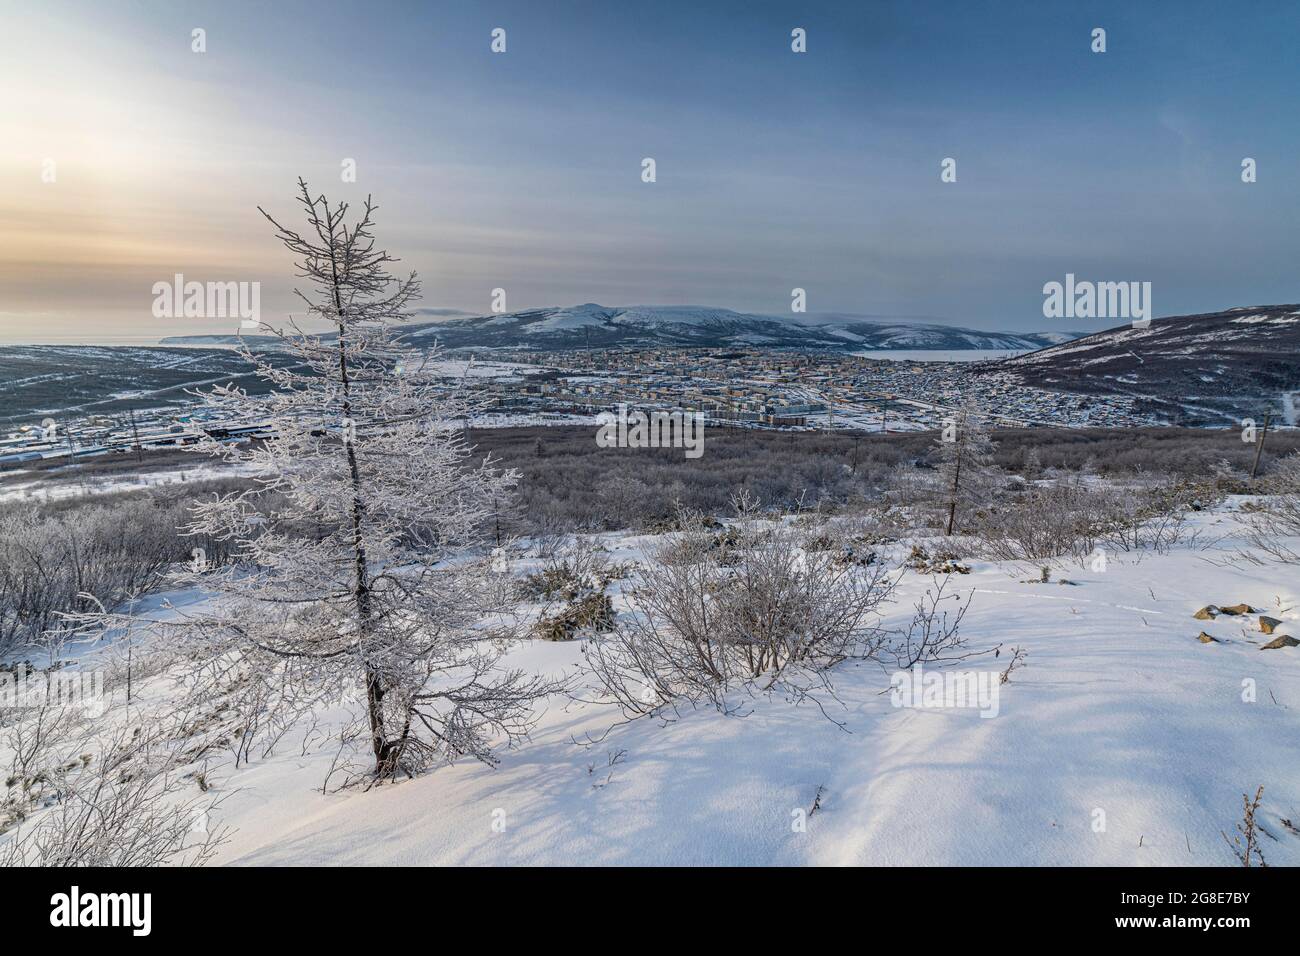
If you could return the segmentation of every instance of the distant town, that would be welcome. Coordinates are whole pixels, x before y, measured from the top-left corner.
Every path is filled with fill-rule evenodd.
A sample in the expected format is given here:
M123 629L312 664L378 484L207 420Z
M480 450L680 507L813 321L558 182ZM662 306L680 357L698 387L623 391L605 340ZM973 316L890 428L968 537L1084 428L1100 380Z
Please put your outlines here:
M1123 396L1084 396L1026 386L987 362L895 360L827 352L805 353L764 348L680 349L658 347L583 350L466 352L444 356L437 367L450 388L471 388L483 401L484 411L468 423L471 427L582 422L622 404L638 408L702 412L709 427L896 432L935 429L962 410L983 416L992 427L1118 427L1160 424L1153 416L1135 411L1133 399ZM61 419L57 412L14 428L0 438L0 469L11 469L47 459L76 458L191 445L208 436L222 441L266 437L266 422L219 420L193 402L173 400L154 408Z

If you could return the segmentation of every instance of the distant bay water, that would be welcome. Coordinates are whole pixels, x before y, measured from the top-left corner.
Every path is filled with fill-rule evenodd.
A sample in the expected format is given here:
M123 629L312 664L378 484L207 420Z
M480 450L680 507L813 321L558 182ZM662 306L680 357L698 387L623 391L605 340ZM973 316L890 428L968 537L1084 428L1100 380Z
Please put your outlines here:
M1003 359L1025 354L1025 350L939 349L918 349L912 350L896 349L862 351L851 353L858 356L876 359L915 362L964 362Z

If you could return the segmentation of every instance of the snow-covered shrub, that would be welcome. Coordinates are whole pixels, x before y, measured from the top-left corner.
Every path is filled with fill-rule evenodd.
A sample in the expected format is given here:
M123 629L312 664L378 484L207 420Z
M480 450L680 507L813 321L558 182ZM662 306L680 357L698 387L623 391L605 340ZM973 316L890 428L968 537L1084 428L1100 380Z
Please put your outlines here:
M193 784L184 777L176 736L178 721L155 716L140 724L125 723L106 731L81 720L66 706L47 703L11 719L4 735L4 748L15 756L5 783L7 790L0 812L0 866L129 866L200 865L209 859L225 837L220 827L207 825L208 815L219 799L192 791Z
M652 531L671 519L674 504L725 517L733 488L752 488L766 504L789 514L803 507L846 512L867 507L885 493L898 505L912 506L919 516L923 502L932 529L945 530L948 503L934 492L935 437L933 433L784 432L718 428L709 432L709 452L699 460L685 460L679 449L629 449L616 453L595 448L587 426L548 425L495 429L476 434L478 444L521 472L520 493L523 503L513 532L522 535L571 533L580 529L605 528L603 490L635 481L643 501L615 503L630 516L640 509L651 518L634 529ZM992 476L999 485L1010 475L1048 478L1081 472L1110 478L1162 474L1194 478L1205 474L1208 463L1226 457L1236 469L1250 470L1254 448L1241 442L1235 431L1191 428L996 428ZM1300 443L1300 432L1273 430L1262 458L1263 474ZM534 447L540 435L545 443L546 457L537 458Z
M1161 553L1186 540L1186 516L1191 509L1207 505L1216 498L1213 488L1204 484L1163 480L1107 482L1067 478L1028 485L1018 492L1002 496L980 511L977 523L967 530L984 555L995 560L1023 561L1067 557L1082 561L1099 547L1124 552L1149 550Z
M587 538L580 536L572 541L564 543L548 554L541 569L526 575L516 585L517 592L523 600L573 600L584 592L601 591L614 579L625 574L625 570L610 565L604 551Z
M111 609L162 584L167 568L190 557L194 547L201 543L212 560L220 560L220 546L210 541L187 540L177 530L188 518L185 504L179 498L156 499L132 495L112 504L84 504L52 510L33 506L13 506L0 513L0 652L41 640L49 633L63 630L62 613L89 610L99 602Z
M612 629L615 615L612 601L606 592L611 582L628 574L627 566L610 564L604 551L585 538L579 537L548 560L541 570L525 576L517 586L518 595L527 600L545 600L559 603L559 609L546 608L534 626L533 633L537 638L553 641L571 640L585 632L604 633Z
M615 613L611 599L606 593L593 591L574 596L566 601L557 612L543 614L534 627L534 633L540 640L561 641L571 640L586 632L597 634L609 632L614 627Z
M1241 552L1243 558L1254 563L1279 562L1289 564L1300 564L1300 544L1296 540L1300 535L1300 451L1278 462L1260 482L1258 489L1262 496L1242 509L1242 519L1246 528L1248 547Z
M938 548L933 552L921 545L913 545L904 562L904 566L919 573L933 575L970 574L970 566L961 563L957 552L946 548Z
M865 515L826 517L818 514L814 520L803 525L807 529L804 546L808 551L831 551L837 563L868 565L876 563L878 556L875 546L893 543L893 536L883 533L878 511Z
M580 579L571 566L562 561L556 561L536 572L525 575L518 585L517 590L521 598L528 600L550 600L580 587Z
M1099 490L1101 517L1099 529L1103 544L1122 550L1149 550L1162 553L1187 540L1186 518L1191 511L1203 509L1222 499L1223 495L1212 477L1199 480L1161 478L1147 482L1125 483Z
M720 544L716 533L704 528L676 532L647 567L630 595L631 610L610 635L587 642L584 652L601 690L629 715L652 713L666 704L707 702L726 710L729 691L780 692L797 699L831 689L831 670L846 659L903 663L918 646L923 660L956 647L956 627L939 629L934 640L922 639L915 625L903 636L880 628L879 610L893 592L894 582L882 567L844 563L836 550L809 548L808 529L758 520L751 511L728 526L730 540Z
M661 544L657 553L657 561L662 564L689 564L699 561L703 554L709 553L720 566L733 566L737 559L736 551L745 541L742 529L737 525L728 526L697 515L695 519L677 519L682 531L669 534L666 541Z
M1021 492L1007 496L985 511L970 540L983 555L994 560L1020 561L1046 559L1068 556L1080 558L1092 551L1099 539L1102 515L1096 491L1081 481L1067 479L1059 481L1026 486Z

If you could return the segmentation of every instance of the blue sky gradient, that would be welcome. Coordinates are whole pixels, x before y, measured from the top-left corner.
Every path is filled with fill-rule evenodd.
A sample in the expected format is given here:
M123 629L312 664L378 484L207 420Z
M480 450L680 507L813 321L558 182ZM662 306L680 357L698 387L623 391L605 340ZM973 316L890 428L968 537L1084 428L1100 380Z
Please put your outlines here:
M709 305L788 315L791 287L807 289L809 310L924 317L983 328L1044 329L1042 285L1072 272L1083 279L1152 281L1155 315L1299 300L1300 148L1300 3L580 3L517 3L1 3L0 80L15 109L0 119L0 214L0 341L210 331L188 319L157 330L149 317L149 285L171 276L262 281L264 310L273 318L292 308L290 267L254 206L288 216L297 175L334 198L378 200L381 241L424 277L426 306L487 312L493 287L506 288L510 309L581 302ZM1258 183L1242 184L1239 165L1244 156L1258 160ZM43 158L59 159L57 184L39 181ZM507 29L507 53L489 52L491 28ZM791 28L807 29L808 53L790 52ZM940 183L942 158L957 158L958 182ZM207 53L190 52L191 28L207 30ZM1107 29L1107 53L1090 52L1090 31ZM357 183L339 181L344 157L358 161ZM658 182L641 183L641 159L656 159Z

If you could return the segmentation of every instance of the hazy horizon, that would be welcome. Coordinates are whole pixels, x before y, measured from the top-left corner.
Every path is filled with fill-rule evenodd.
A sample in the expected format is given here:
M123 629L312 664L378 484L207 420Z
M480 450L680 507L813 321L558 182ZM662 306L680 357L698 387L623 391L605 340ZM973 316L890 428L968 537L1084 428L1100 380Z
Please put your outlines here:
M1294 122L1300 11L1294 4L1100 3L1084 6L1007 3L980 10L968 4L657 4L648 8L558 3L323 3L23 4L1 0L0 75L7 100L0 122L0 343L145 344L166 336L233 333L239 320L152 317L152 284L182 273L188 281L260 282L263 319L277 324L293 311L293 265L256 207L293 221L296 177L336 200L376 199L378 240L424 279L424 308L488 314L494 288L507 290L507 311L584 303L694 305L789 316L791 288L806 289L808 313L843 312L1011 332L1096 331L1116 321L1044 318L1042 285L1071 273L1096 281L1150 281L1156 317L1297 300L1300 132ZM1257 160L1258 182L1242 183L1242 158ZM1093 27L1107 30L1105 54L1089 49ZM957 159L957 182L940 182L940 163ZM793 28L807 30L807 53L791 51ZM506 29L506 52L491 52L492 29ZM642 158L655 158L656 182L642 182ZM193 29L204 29L205 53L192 52ZM340 178L344 161L355 160L356 182Z
M153 345L172 338L203 337L255 336L267 334L256 329L239 329L238 319L216 320L166 320L193 324L177 325L178 331L155 335L143 332L106 333L102 335L73 333L65 340L7 339L0 334L0 345L83 345L92 346ZM908 315L898 316L842 312L787 315L729 310L741 315L753 315L771 319L788 319L793 322L814 326L839 321L855 320L870 323L898 323L925 326L966 327L937 317ZM564 305L529 306L511 310L512 313L565 308L594 304L609 309L673 309L728 310L727 306L714 306L689 303L668 306L662 303L571 303ZM496 319L501 315L488 312L473 313L452 309L422 309L405 324L412 326L471 318ZM1078 332L1088 320L1074 319L1070 328L1049 328L1050 320L1044 319L1044 328L1020 331L1043 331ZM329 331L329 327L304 322L300 325L307 331ZM194 342L177 344L201 346L208 343ZM281 321L268 320L272 326L281 326ZM444 315L422 314L425 312L449 313ZM1009 331L1004 328L977 331ZM950 351L946 349L927 350L918 351Z

